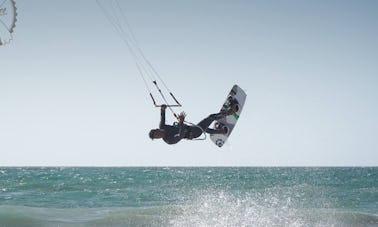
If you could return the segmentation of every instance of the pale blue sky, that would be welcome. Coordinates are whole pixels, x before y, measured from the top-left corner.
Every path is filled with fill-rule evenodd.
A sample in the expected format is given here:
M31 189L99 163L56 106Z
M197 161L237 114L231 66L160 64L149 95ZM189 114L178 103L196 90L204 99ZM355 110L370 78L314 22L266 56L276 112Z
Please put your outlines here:
M0 48L0 165L44 165L166 166L218 166L335 166L378 165L378 1L244 1L240 0L226 1L204 0L186 1L163 0L157 1L122 1L139 43L171 89L184 105L181 110L188 112L188 121L197 122L209 114L218 111L232 85L236 83L246 90L248 97L240 120L227 144L221 150L210 141L183 141L171 147L162 141L151 141L147 135L149 130L158 126L160 110L153 107L128 49L102 14L95 1L76 1L18 0L18 21L11 44ZM172 116L167 116L169 122L173 121Z

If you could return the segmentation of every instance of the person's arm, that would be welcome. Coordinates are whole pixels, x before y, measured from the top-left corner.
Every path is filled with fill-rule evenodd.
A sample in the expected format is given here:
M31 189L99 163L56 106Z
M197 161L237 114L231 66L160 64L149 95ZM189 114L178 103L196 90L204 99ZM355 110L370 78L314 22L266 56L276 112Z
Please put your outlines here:
M165 111L167 107L166 105L162 105L161 108L161 118L159 126L159 128L162 128L165 124Z

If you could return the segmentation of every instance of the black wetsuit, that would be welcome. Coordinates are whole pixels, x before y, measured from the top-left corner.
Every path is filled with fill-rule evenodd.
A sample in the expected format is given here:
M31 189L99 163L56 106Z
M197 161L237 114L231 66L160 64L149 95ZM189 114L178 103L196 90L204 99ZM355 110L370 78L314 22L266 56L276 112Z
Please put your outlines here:
M165 124L165 110L163 109L161 109L161 120L159 126L159 128L164 130L165 134L163 138L164 141L168 144L174 144L178 142L183 138L184 138L185 134L184 126L186 126L182 123L180 123L178 124L173 126Z
M213 121L225 117L224 113L212 114L210 115L195 126L190 126L183 123L176 123L172 126L173 125L165 125L165 110L161 108L161 120L159 126L159 128L164 130L165 134L163 140L168 144L174 144L179 142L183 138L187 139L191 139L198 138L204 132L211 134L222 133L216 130L208 128Z

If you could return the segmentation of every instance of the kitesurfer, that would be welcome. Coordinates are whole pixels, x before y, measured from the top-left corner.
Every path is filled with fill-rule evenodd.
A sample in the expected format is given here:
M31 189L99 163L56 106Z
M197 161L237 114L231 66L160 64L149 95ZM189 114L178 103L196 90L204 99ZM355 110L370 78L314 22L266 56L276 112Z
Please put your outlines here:
M201 121L196 125L191 125L183 124L186 116L186 112L181 112L178 117L179 122L172 125L167 125L165 122L165 111L167 107L166 105L161 105L161 118L160 123L158 129L152 129L149 133L149 137L152 139L162 139L168 144L174 144L178 143L182 139L189 139L189 140L197 138L204 132L211 134L227 134L227 128L213 129L209 128L209 127L213 121L223 118L228 115L232 114L235 110L235 108L231 108L227 111L225 111L210 115L206 118Z

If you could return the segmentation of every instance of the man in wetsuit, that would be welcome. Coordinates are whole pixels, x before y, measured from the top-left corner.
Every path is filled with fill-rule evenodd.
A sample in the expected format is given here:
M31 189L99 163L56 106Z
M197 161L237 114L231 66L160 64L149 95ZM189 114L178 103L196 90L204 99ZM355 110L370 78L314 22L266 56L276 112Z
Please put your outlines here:
M220 119L232 113L232 110L209 115L208 117L204 119L196 125L193 126L184 124L184 121L186 116L185 112L180 113L178 117L179 122L173 125L166 125L165 120L165 111L167 107L166 105L161 105L161 118L160 123L158 129L152 129L149 133L149 137L152 139L162 139L168 144L174 144L178 143L182 139L190 139L198 138L204 132L211 134L226 134L228 130L224 129L210 129L209 127L213 121Z

